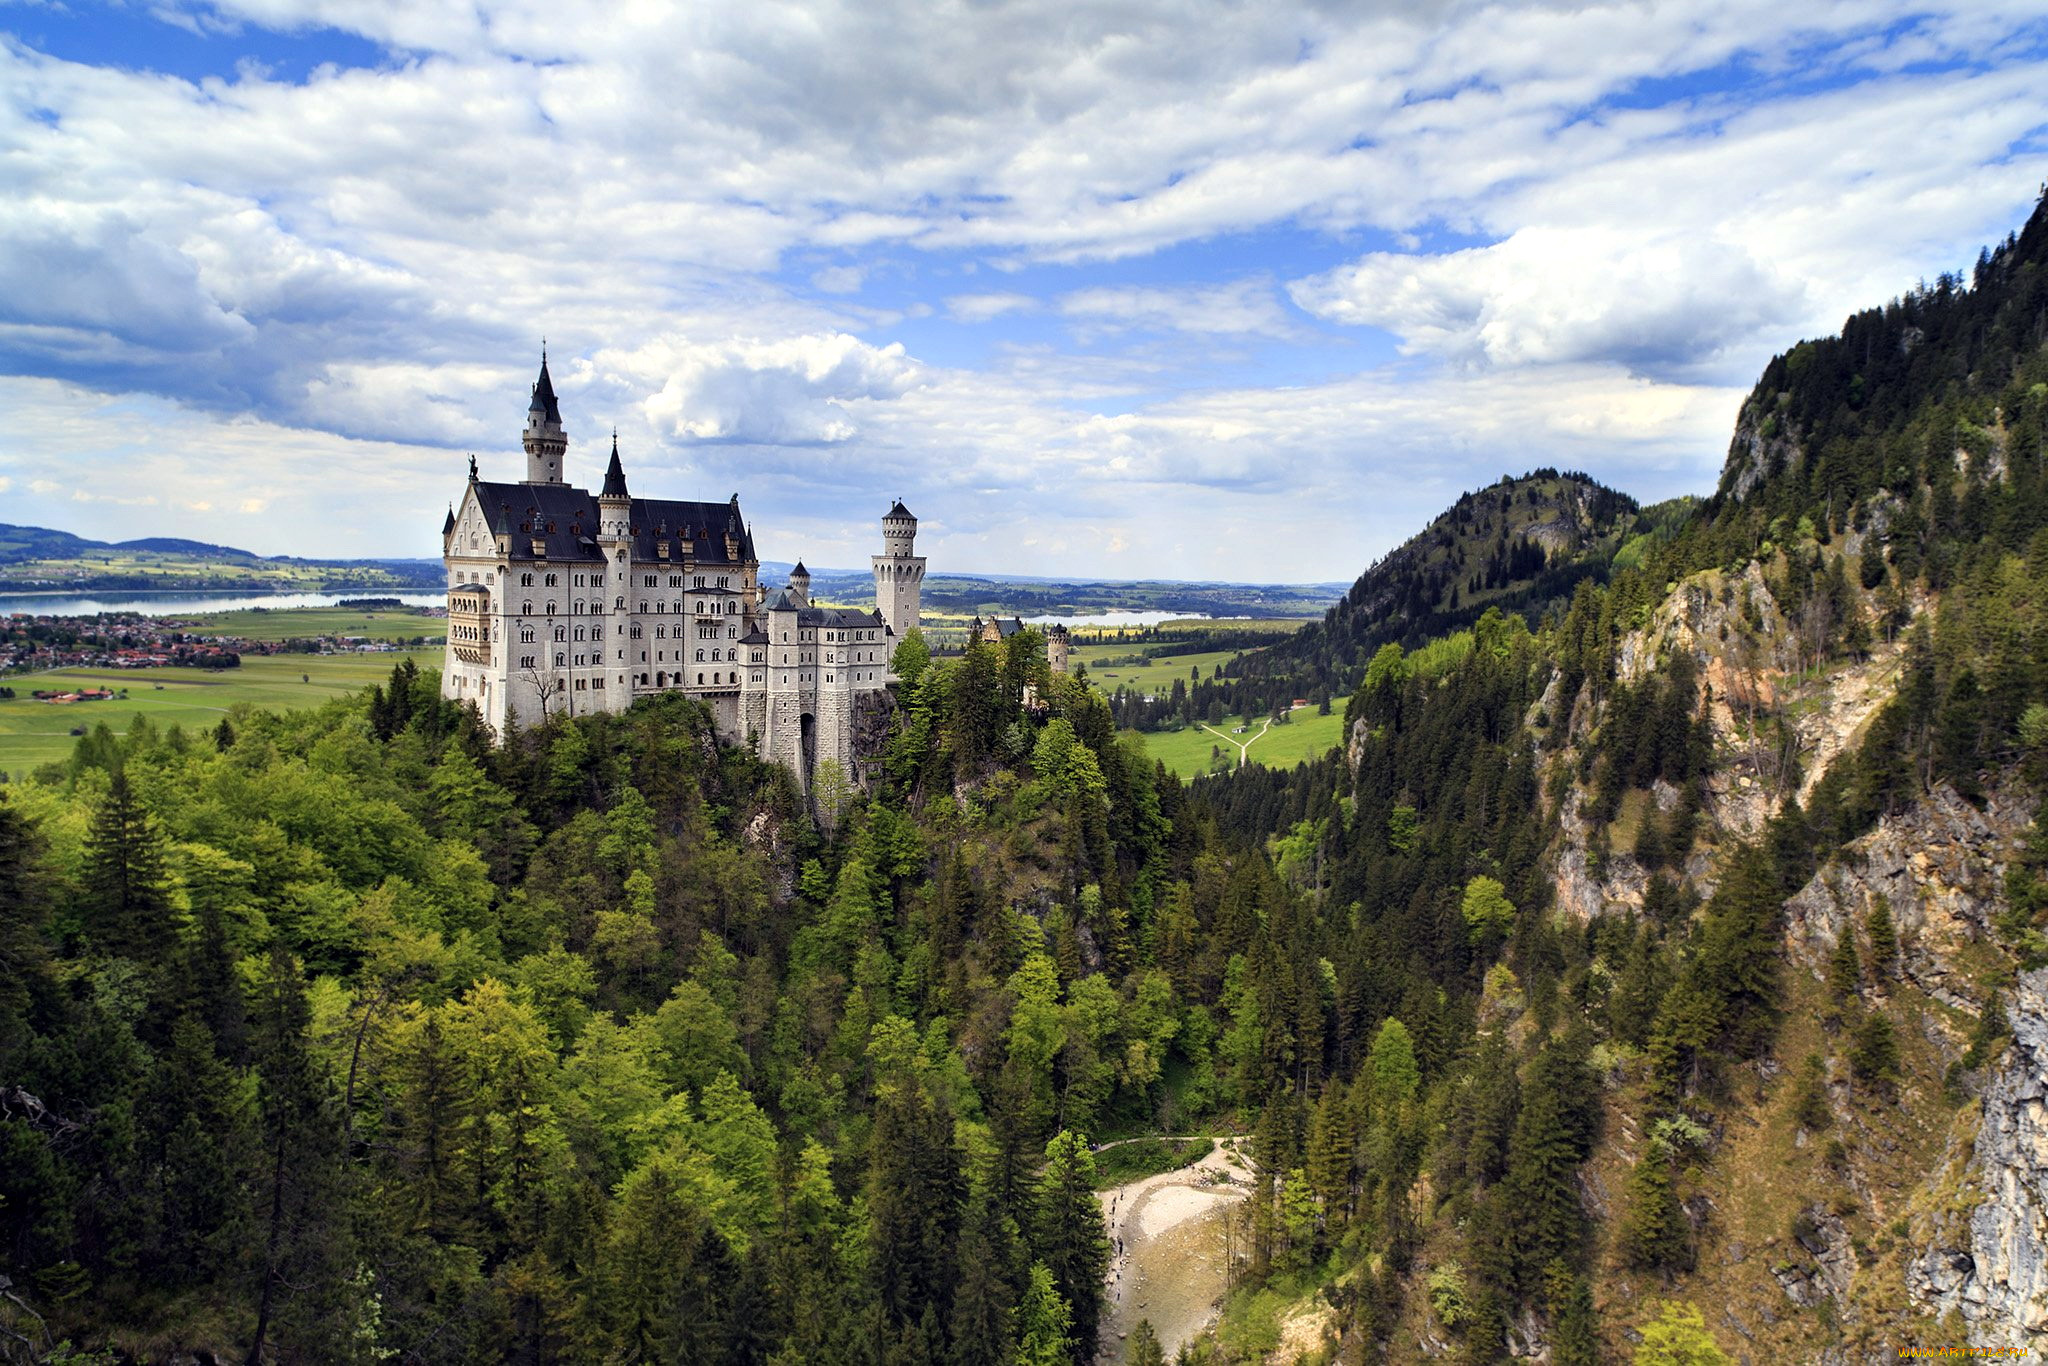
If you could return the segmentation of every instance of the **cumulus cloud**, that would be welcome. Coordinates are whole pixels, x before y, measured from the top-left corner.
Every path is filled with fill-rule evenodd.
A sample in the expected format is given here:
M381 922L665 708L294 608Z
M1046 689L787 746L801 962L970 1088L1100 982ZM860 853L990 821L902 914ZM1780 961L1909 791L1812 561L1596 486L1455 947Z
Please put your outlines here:
M896 398L918 381L918 370L899 343L877 348L844 333L769 340L726 341L713 343L661 342L618 360L627 371L661 376L661 386L640 408L659 430L692 440L785 445L817 445L847 442L859 432L852 413L859 401Z
M11 183L0 217L0 369L55 382L13 393L135 461L123 475L233 528L253 488L292 515L272 477L340 488L365 511L358 535L413 549L421 470L459 469L464 446L511 468L533 353L546 333L580 452L615 421L653 479L748 489L750 513L834 545L875 487L928 492L933 541L996 568L1020 521L1072 516L1067 567L1113 537L1179 573L1228 562L1227 539L1192 534L1301 496L1321 500L1282 558L1342 578L1377 550L1365 528L1404 532L1441 503L1433 482L1564 461L1607 473L1635 491L1680 476L1710 486L1730 401L1769 353L1974 252L2016 222L2041 181L2043 29L2037 5L1913 0L1679 0L1655 6L1442 0L1428 5L1034 0L940 9L911 1L624 7L580 0L396 6L364 0L163 0L228 51L238 29L361 34L388 60L289 80L250 64L190 78L58 59L0 33L0 127ZM1351 327L1392 332L1407 357L1368 367ZM935 308L981 333L913 326ZM1238 357L1279 353L1287 363L1240 373ZM1002 289L963 289L969 273L994 269ZM33 473L0 452L16 491Z
M1718 360L1729 348L1805 316L1805 287L1740 247L1707 239L1646 240L1624 229L1589 227L1573 231L1533 226L1497 244L1445 254L1372 253L1343 268L1293 284L1289 292L1301 308L1337 322L1384 328L1400 336L1405 351L1505 366L1609 360L1637 374L1690 374Z

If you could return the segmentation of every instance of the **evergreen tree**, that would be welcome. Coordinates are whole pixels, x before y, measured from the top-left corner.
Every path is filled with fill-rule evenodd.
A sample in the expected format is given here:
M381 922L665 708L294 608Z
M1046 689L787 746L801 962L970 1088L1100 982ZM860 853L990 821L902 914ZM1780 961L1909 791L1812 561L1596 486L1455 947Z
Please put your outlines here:
M1141 1318L1132 1330L1128 1341L1124 1359L1127 1366L1166 1366L1163 1350L1149 1319Z
M1652 1137L1632 1171L1625 1192L1625 1207L1619 1231L1619 1245L1627 1264L1642 1270L1689 1270L1692 1260L1690 1230L1673 1187L1670 1156L1662 1141Z
M82 875L83 919L90 944L99 951L152 964L160 963L173 937L172 908L161 838L122 770L117 768L87 835Z
M1084 1366L1093 1360L1093 1353L1070 1333L1071 1312L1056 1288L1054 1275L1043 1262L1033 1264L1020 1310L1021 1330L1016 1366Z
M1898 942L1888 899L1882 895L1875 896L1866 922L1870 939L1873 971L1881 983L1895 975L1898 957Z
M17 1075L13 1056L26 1040L30 985L41 977L46 956L41 936L43 880L34 874L42 844L36 826L0 790L0 1075Z
M1585 1277L1574 1272L1561 1260L1553 1260L1545 1270L1545 1295L1552 1326L1551 1343L1553 1366L1600 1366L1598 1344L1598 1325L1590 1286Z
M954 1366L1005 1366L1011 1359L1015 1342L1016 1292L1008 1271L1016 1259L1015 1234L991 1196L984 1191L970 1198L961 1226L950 1325Z
M1096 1346L1104 1282L1111 1250L1104 1228L1101 1206L1094 1193L1094 1163L1084 1138L1064 1129L1046 1147L1046 1164L1039 1184L1033 1247L1037 1261L1049 1271L1055 1289L1069 1311L1075 1359L1080 1362L1092 1361Z
M306 1040L311 1014L300 969L281 946L273 947L256 1017L255 1055L259 1076L261 1156L255 1224L261 1243L255 1324L248 1362L261 1363L273 1340L279 1356L324 1359L336 1354L337 1344L353 1344L360 1334L362 1298L354 1279L354 1259L347 1207L348 1190L338 1100Z

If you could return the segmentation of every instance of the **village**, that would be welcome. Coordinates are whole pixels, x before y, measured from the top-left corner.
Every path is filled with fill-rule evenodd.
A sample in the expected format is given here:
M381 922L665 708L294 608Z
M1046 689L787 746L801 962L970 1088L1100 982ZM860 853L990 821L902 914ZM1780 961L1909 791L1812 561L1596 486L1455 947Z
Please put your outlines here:
M387 653L407 648L398 641L335 633L319 633L279 640L256 639L234 634L196 633L190 621L122 612L83 617L16 613L0 619L0 675L68 668L146 669L171 667L218 670L238 668L244 655Z

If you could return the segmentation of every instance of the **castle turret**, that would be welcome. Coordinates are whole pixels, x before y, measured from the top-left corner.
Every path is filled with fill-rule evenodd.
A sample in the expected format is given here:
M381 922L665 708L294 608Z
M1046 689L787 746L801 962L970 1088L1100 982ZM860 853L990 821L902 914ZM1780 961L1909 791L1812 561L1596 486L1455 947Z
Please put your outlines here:
M522 440L527 457L526 484L563 484L567 440L549 371L544 348L539 375L533 389Z
M913 554L917 520L899 499L882 519L884 553L870 558L875 580L877 608L898 642L918 625L920 617L921 583L926 571L926 560Z
M631 533L631 502L618 450L616 430L613 432L610 460L599 498L600 516L600 539L621 547L629 540Z
M802 562L798 561L788 578L788 592L799 608L810 606L810 588L811 576Z
M1071 642L1067 626L1055 623L1048 626L1045 632L1046 647L1048 662L1052 672L1064 674L1069 671Z

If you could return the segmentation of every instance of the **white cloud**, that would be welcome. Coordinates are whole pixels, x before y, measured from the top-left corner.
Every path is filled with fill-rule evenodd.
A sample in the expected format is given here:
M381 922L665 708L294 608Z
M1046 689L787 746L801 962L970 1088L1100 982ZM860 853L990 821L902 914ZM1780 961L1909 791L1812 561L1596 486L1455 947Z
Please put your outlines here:
M1237 280L1220 285L1174 289L1136 286L1101 287L1069 293L1058 300L1059 311L1091 332L1172 331L1201 334L1278 337L1296 333L1268 279Z
M1805 316L1804 282L1786 277L1738 246L1709 240L1648 239L1625 230L1589 227L1576 230L1529 227L1496 245L1436 256L1374 252L1348 267L1296 283L1290 290L1300 307L1334 321L1380 327L1399 334L1406 350L1504 366L1609 360L1639 374L1689 373L1718 359L1729 348Z
M0 136L11 178L0 212L0 369L59 381L0 381L55 458L182 506L208 502L206 539L274 534L323 497L354 520L317 531L332 544L432 550L416 523L463 446L509 469L536 342L548 335L579 458L616 422L640 480L681 494L740 487L760 522L865 556L844 512L886 489L925 495L935 545L1005 568L1020 523L1071 516L1066 568L1120 537L1117 572L1240 572L1221 533L1252 516L1301 521L1269 572L1342 578L1475 479L1539 463L1578 463L1642 493L1711 485L1733 399L1770 352L1949 265L2015 224L2042 180L2041 6L1878 0L1369 4L1024 0L1004 6L796 3L617 6L582 0L395 6L368 0L169 0L197 31L343 29L389 46L388 63L290 81L253 66L202 81L54 59L0 34ZM1367 373L1328 324L1389 329L1410 358ZM1281 381L1234 370L1249 338L1295 358ZM987 331L964 342L907 325L935 308ZM4 451L11 493L35 473Z
M1032 296L1011 292L954 295L948 298L945 303L949 314L958 321L973 323L986 322L1008 313L1036 311L1040 302Z
M643 413L661 431L689 439L789 445L842 443L857 435L852 406L862 400L897 398L918 381L918 367L907 358L901 345L876 348L844 333L778 339L698 343L662 340L629 355L603 357L626 372L660 378L660 388L640 406Z

